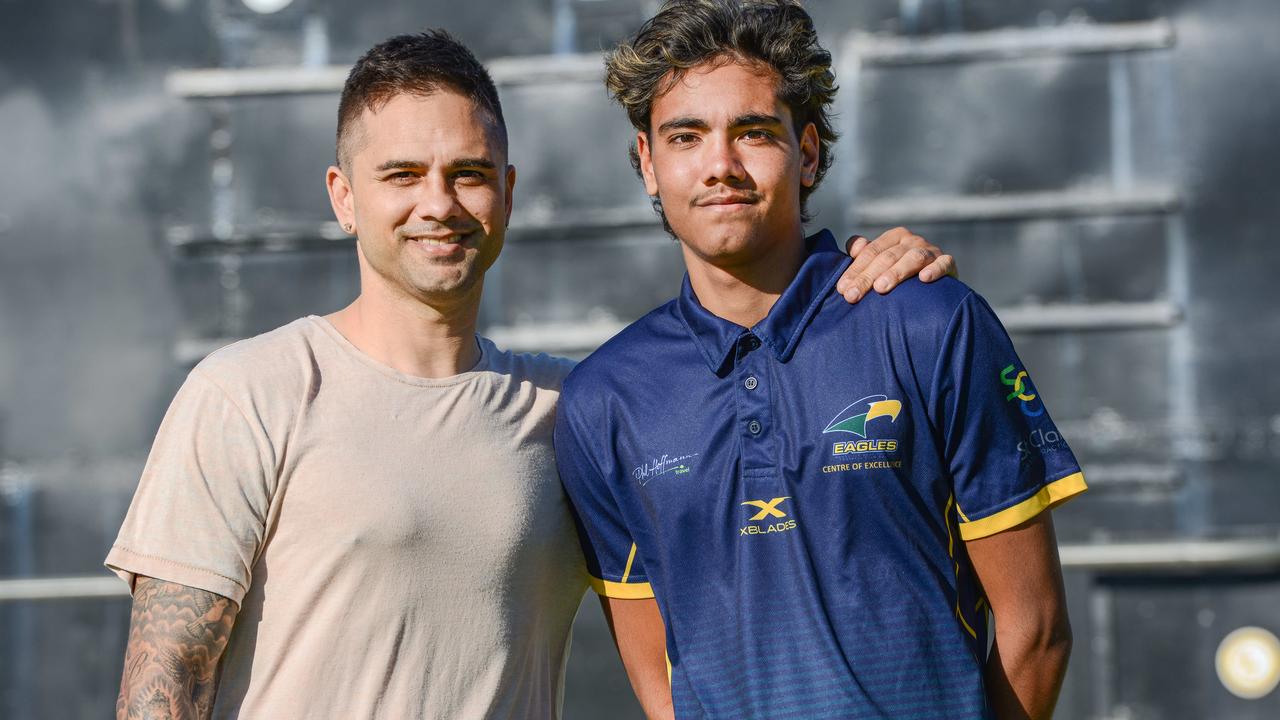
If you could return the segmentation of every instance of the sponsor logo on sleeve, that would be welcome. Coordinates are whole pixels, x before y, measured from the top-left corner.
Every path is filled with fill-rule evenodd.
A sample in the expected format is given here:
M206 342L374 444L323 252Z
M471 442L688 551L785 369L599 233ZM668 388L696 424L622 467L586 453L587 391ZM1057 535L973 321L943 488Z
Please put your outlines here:
M1043 402L1038 399L1037 393L1026 371L1019 369L1011 363L1001 371L1000 379L1002 384L1013 389L1006 395L1006 402L1018 401L1022 413L1028 417L1037 417L1045 413Z

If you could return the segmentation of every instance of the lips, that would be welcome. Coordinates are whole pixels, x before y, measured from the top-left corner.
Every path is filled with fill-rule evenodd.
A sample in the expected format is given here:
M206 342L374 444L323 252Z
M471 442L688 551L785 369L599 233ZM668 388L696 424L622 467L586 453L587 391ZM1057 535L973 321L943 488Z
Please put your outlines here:
M695 204L700 207L735 206L741 205L754 204L758 199L756 196L748 194L729 194L699 199Z

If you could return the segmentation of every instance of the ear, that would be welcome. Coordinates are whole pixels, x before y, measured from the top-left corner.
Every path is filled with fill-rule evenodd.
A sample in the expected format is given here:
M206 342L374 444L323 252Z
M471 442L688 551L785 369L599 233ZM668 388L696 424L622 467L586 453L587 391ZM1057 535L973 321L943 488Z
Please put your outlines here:
M820 156L819 151L820 146L818 134L815 124L811 122L805 125L800 137L801 171L801 182L804 187L812 187L816 180Z
M332 208L339 224L345 232L352 233L356 232L355 219L354 196L350 182L341 169L336 166L329 166L326 173L326 185Z
M651 153L651 147L648 141L648 133L639 130L636 137L636 145L641 174L644 182L646 193L652 197L658 196L658 186L653 168Z
M509 226L510 219L513 209L513 192L517 177L514 165L508 165L506 169L505 198L505 223Z

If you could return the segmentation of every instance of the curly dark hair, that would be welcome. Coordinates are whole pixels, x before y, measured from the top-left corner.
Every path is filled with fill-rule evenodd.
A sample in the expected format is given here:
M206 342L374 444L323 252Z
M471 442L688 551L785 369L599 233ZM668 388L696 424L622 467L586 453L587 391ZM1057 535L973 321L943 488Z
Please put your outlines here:
M655 16L648 20L630 40L622 42L606 56L606 85L611 97L624 108L633 127L646 134L650 132L653 102L671 88L688 70L709 63L740 60L760 63L774 70L779 78L777 96L790 109L797 137L808 123L814 123L819 139L818 165L813 185L800 190L802 207L824 176L832 161L832 146L837 138L828 110L837 92L830 53L819 44L813 21L797 0L667 0ZM634 142L630 149L632 165L639 173L639 159ZM666 224L659 199L654 197L654 207Z
M440 28L392 37L373 47L356 62L346 79L339 104L336 138L337 161L344 172L349 172L357 120L366 108L377 110L398 94L430 95L445 87L471 99L492 124L503 154L507 153L507 132L496 88L489 74L467 47Z

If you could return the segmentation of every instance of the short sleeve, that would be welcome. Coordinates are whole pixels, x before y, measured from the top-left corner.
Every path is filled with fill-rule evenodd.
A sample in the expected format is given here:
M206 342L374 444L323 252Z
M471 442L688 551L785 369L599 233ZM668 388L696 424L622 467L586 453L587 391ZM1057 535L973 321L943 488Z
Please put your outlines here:
M934 398L960 519L959 532L964 540L978 539L1015 527L1086 489L1084 478L1075 457L1049 415L1045 403L1017 355L1007 334L986 301L971 292L957 309L950 322L938 361Z
M224 390L197 368L180 388L162 422L118 538L104 564L132 586L139 574L214 592L240 604L250 584L251 571L264 538L267 514L275 478L273 452L260 423L254 424Z
M561 480L570 502L593 589L600 595L622 599L639 599L655 597L637 553L637 549L612 492L606 481L582 446L562 394L561 408L557 413L554 441L556 456Z

